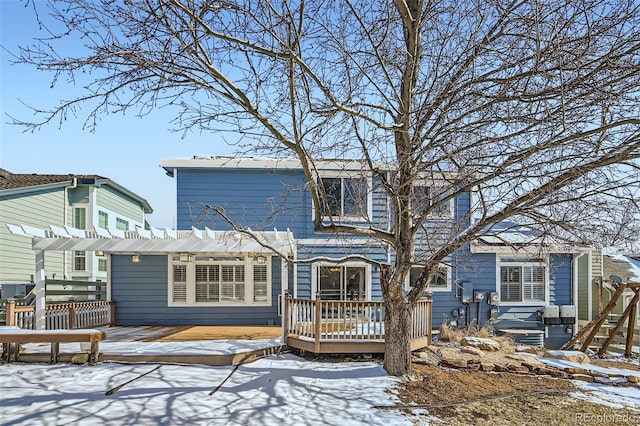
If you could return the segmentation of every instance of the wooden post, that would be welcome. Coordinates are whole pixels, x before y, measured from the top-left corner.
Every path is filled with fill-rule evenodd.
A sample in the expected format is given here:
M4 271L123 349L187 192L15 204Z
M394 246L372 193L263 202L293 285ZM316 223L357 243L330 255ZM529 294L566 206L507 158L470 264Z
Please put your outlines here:
M9 326L14 326L16 325L15 316L15 300L9 299L11 300L7 300L6 305L6 325Z
M432 343L432 295L428 293L427 300L427 341L430 346Z
M630 314L628 320L628 326L626 339L625 350L625 358L631 358L632 352L634 332L637 313L638 296L640 296L640 292L636 291L636 294L633 300L635 302L630 307Z
M637 302L640 295L639 293L636 293L633 298L630 305L626 308L622 315L617 322L616 326L611 330L609 336L602 345L598 352L598 356L602 357L610 344L616 336L619 331L622 327L625 320L627 320L632 312L630 308L634 308Z
M110 306L110 324L108 324L112 327L114 327L116 323L116 302L112 300L112 301L109 302Z
M76 301L72 300L68 303L69 308L68 311L68 319L69 329L75 329L76 327L76 315L75 302Z
M283 319L282 318L283 328L283 341L286 346L288 344L289 324L289 314L291 298L287 291L285 289L284 296Z
M35 324L34 329L39 330L44 330L47 328L46 323L46 292L45 259L45 252L42 250L37 250L35 256L36 273L35 292Z
M319 295L316 295L315 301L314 336L314 353L320 353L320 347L321 325L321 300Z
M584 342L581 349L582 352L586 352L595 336L599 331L602 325L607 319L610 312L614 309L619 298L623 293L626 286L624 283L620 283L609 303L605 308L593 322L593 328L591 332L587 337ZM575 339L578 334L576 334ZM584 327L586 328L588 325Z
M613 297L605 309L600 312L597 316L582 328L579 332L575 334L571 340L563 345L560 349L565 350L569 348L584 335L590 330L593 329L591 333L583 345L581 351L585 352L588 347L603 323L607 318L610 311L615 307L617 300L625 289L625 284L620 284Z

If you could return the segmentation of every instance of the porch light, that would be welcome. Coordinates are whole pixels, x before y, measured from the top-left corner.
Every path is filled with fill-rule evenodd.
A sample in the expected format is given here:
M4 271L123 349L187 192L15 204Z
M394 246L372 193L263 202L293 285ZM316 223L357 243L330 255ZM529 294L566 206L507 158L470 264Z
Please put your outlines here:
M95 255L98 256L104 256L104 252L101 250L97 250L96 252L95 250Z
M254 258L254 260L259 264L265 264L267 260L266 256L260 255L259 255Z
M132 263L139 263L140 261L140 256L138 255L132 255L131 258Z

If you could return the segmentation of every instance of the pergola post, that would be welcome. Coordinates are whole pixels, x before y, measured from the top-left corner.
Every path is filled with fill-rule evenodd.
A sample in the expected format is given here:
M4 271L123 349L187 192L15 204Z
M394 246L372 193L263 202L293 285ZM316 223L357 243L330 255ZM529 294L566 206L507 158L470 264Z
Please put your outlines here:
M45 252L42 250L37 250L35 254L35 262L36 276L35 287L35 330L42 330L46 329L46 298L45 275Z

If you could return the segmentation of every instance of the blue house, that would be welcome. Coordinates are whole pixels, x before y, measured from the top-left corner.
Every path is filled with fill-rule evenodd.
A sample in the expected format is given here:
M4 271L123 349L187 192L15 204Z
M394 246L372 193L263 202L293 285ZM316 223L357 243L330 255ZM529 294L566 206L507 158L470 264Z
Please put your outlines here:
M357 256L385 262L393 257L388 247L363 237L341 237L315 233L313 227L314 207L298 162L291 160L213 157L161 161L161 165L176 182L177 229L210 229L230 231L229 220L256 231L287 233L293 240L288 256L298 262L289 267L280 256L270 252L180 252L142 255L140 263L132 264L128 255L112 254L111 295L118 304L118 324L279 324L281 320L281 297L284 290L297 298L337 300L382 300L378 270ZM577 258L591 255L588 247L544 245L523 230L506 225L492 230L484 237L458 251L441 268L441 272L431 283L428 290L433 298L433 327L453 322L460 327L475 322L481 325L492 318L499 330L505 330L530 343L558 346L568 340L575 331L571 317L571 306L575 306L579 275ZM334 212L345 221L389 227L390 216L385 198L371 179L355 180L360 165L343 161L322 163L322 175L326 189L335 192ZM453 200L433 218L434 229L444 229L469 210L470 195ZM359 190L356 185L366 185L366 204L358 203L348 195ZM566 318L562 320L552 307L562 307ZM407 288L420 271L417 267L407 283ZM345 257L354 258L346 262L330 261Z
M116 325L231 325L282 324L282 298L286 293L298 299L336 301L382 301L379 271L368 259L383 263L392 262L394 254L387 244L362 236L343 236L322 234L314 232L312 199L299 163L294 160L255 158L196 157L189 159L164 160L160 164L175 181L177 219L176 228L185 231L135 229L126 239L97 239L83 246L85 250L102 250L110 256L109 287L111 300L116 301ZM454 253L443 263L427 289L432 301L431 327L436 329L442 324L465 326L475 323L481 326L491 319L498 329L530 343L558 347L575 333L577 287L581 276L579 259L590 256L589 248L547 243L525 229L506 223L488 230L484 236ZM391 216L386 196L375 180L364 174L359 161L324 161L317 164L329 202L325 207L340 222L384 229L391 228ZM436 242L445 243L452 226L473 218L469 213L473 194L468 193L444 203L428 218L425 233L417 242L417 259ZM50 250L62 247L55 240L45 239L34 245L34 249ZM416 189L428 194L437 192L437 183L426 181ZM421 267L414 267L405 285L408 290L421 271ZM253 235L253 239L232 227L236 223Z

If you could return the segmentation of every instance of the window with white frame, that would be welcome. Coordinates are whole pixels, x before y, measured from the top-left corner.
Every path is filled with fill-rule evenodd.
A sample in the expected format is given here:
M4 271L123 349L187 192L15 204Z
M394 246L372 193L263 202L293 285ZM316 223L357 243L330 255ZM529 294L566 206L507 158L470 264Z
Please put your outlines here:
M73 226L78 229L86 229L86 208L82 207L78 207L74 208L74 219Z
M499 268L499 283L500 299L501 303L511 303L532 302L537 303L545 301L545 294L546 270L545 266L539 263L533 263L525 261L520 262L514 261L509 261L505 262L501 262Z
M428 185L423 183L419 183L414 186L414 208L416 215L420 215L424 213L429 209L436 204L432 211L428 214L431 216L450 218L453 214L453 200L451 199L438 204L439 199L446 198L442 187L435 185Z
M370 216L370 205L371 205L369 185L369 180L363 176L331 175L323 175L318 181L321 204L320 209L323 216L327 217L340 218L354 220L361 220Z
M341 265L331 264L324 264L315 266L315 290L322 300L367 300L370 277L369 267L361 264L345 264Z
M74 267L74 271L85 271L86 269L86 252L84 251L74 251L74 261L73 263Z
M451 269L448 265L440 264L426 289L427 292L447 291L451 290ZM410 271L407 285L409 290L414 287L415 284L424 270L424 267L420 266L413 266Z
M187 295L187 264L181 263L174 263L172 266L172 279L171 298L172 302L186 302L187 300L186 293Z
M262 305L270 305L271 273L268 255L259 257L268 261L259 263L254 257L244 256L233 257L227 256L206 255L188 256L175 255L170 257L171 267L173 273L170 282L170 303L178 305L243 305L253 304Z
M98 271L102 272L106 272L108 266L106 257L100 256L102 257L98 257Z
M129 230L129 223L127 220L119 218L116 218L116 229L118 230L122 230L124 231Z
M108 226L108 213L101 211L99 211L98 214L98 226L101 228L106 229Z

